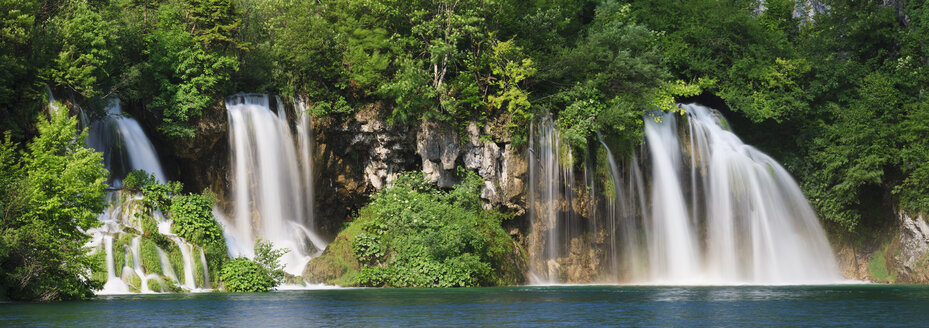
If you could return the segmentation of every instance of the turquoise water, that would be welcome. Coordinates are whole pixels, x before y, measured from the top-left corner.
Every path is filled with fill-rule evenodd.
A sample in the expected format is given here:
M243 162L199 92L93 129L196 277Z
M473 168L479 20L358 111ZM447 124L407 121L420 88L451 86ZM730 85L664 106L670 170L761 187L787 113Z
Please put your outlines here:
M457 289L354 289L283 291L263 294L238 294L222 293L100 296L90 301L47 304L0 303L0 327L62 326L83 327L215 326L276 327L376 326L381 327L429 326L515 326L520 327L565 326L799 326L929 327L929 286L871 285L845 286L794 286L676 287L578 286Z

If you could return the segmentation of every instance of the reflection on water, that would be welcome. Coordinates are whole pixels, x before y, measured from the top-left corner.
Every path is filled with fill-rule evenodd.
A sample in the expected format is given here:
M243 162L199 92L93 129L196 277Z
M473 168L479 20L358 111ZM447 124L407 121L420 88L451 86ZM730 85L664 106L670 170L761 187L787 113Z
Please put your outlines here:
M36 326L240 326L263 327L318 326L508 326L530 327L545 326L841 326L924 326L929 320L929 286L850 285L846 286L716 286L694 287L642 286L563 286L463 289L347 289L286 291L263 294L229 294L225 293L101 296L92 301L49 304L0 303L0 327Z

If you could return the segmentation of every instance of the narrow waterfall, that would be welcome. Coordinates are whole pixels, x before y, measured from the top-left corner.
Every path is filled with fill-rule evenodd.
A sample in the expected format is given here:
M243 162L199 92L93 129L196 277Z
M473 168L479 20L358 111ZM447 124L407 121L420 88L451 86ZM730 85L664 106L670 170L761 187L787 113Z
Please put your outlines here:
M532 229L529 252L532 278L533 283L555 283L561 280L563 269L559 260L578 247L576 243L572 246L571 241L582 233L584 229L579 219L575 188L577 188L573 167L574 158L571 150L561 139L552 119L549 117L542 120L536 128L531 129L533 134L530 143L529 158L529 212ZM581 183L586 183L586 178Z
M143 170L154 175L158 181L163 183L167 180L154 147L137 120L127 116L122 110L119 98L113 98L106 108L106 117L89 124L87 143L92 148L103 154L104 164L111 174L110 184L119 187L122 179L130 170Z
M287 272L301 276L304 267L310 258L323 250L327 244L315 232L313 211L311 144L311 131L310 120L299 102L291 120L280 99L258 94L236 94L226 99L230 135L231 169L230 176L232 183L234 207L232 220L225 225L234 242L229 243L230 253L252 257L257 239L271 241L276 248L284 248L289 251L280 259ZM272 111L272 98L275 106Z
M622 158L616 157L602 137L598 146L606 152L606 187L596 195L580 196L599 192L591 188L579 188L572 196L566 172L552 169L567 166L556 161L565 154L549 117L534 128L530 143L530 267L542 283L592 282L596 280L578 280L570 274L577 261L562 251L588 242L592 249L586 251L602 258L602 264L591 260L585 267L599 272L601 281L653 284L790 284L833 283L841 280L836 259L814 212L797 184L785 169L770 157L743 142L728 129L728 123L717 111L698 105L683 105L686 114L661 113L646 117L644 145L640 150ZM568 226L556 224L569 210L563 208L570 197L596 197L604 210L586 218L593 227L588 238L564 230ZM603 242L589 242L604 236Z

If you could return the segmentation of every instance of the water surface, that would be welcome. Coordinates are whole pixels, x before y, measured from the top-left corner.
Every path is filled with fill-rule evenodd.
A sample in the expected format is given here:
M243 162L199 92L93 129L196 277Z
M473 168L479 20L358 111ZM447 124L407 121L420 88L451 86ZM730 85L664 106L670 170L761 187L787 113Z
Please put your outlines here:
M92 301L45 304L0 303L0 327L50 326L95 327L207 326L280 327L376 326L381 327L430 326L491 326L530 327L553 326L695 326L699 327L720 326L883 326L916 327L929 325L929 286L881 285L852 285L848 286L733 286L729 287L577 286L448 289L337 289L284 291L262 294L215 293L99 296Z

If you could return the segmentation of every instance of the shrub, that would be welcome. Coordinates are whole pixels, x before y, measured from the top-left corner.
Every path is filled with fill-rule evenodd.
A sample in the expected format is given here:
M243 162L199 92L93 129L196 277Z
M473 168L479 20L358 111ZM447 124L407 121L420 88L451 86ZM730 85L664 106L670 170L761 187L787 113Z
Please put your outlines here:
M324 279L328 282L344 282L346 276L354 278L349 284L363 286L416 287L456 287L518 284L523 278L519 266L526 261L523 253L503 230L500 223L506 217L498 212L481 210L479 195L483 182L474 172L463 171L464 181L449 192L439 191L418 172L401 175L392 186L372 196L372 201L360 211L359 217L346 228L321 257L313 260L307 268L314 280ZM335 257L348 255L349 259L336 261ZM352 252L336 251L346 249L347 243Z
M221 228L218 223L214 220L212 212L213 202L208 196L195 194L183 196L177 196L171 201L170 212L171 217L174 221L171 232L190 242L201 246L216 245L224 244L224 241Z
M147 172L143 170L134 170L129 172L122 182L123 188L128 190L135 191L141 191L144 187L158 184L158 182L154 175Z
M261 264L274 281L276 286L283 282L285 274L283 267L279 262L279 258L288 252L286 249L274 249L272 242L258 239L255 248L255 262Z
M228 261L222 268L220 276L224 284L226 290L232 292L266 292L275 286L274 280L269 273L261 264L243 257Z

